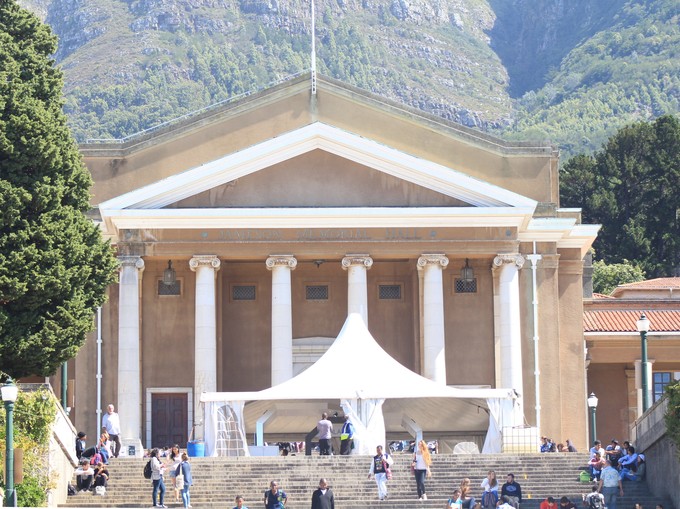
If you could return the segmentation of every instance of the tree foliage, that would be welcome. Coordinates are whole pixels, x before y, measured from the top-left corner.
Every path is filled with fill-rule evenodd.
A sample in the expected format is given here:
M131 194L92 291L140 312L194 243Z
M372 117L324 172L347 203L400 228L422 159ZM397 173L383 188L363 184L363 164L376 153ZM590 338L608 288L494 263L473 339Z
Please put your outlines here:
M57 411L57 404L54 395L44 388L31 392L20 391L14 410L14 446L23 450L23 468L24 478L21 484L16 485L18 503L19 507L44 507L46 502L48 489L54 487L48 471L49 457L49 443L51 435L51 430ZM0 451L5 452L6 414L3 406L0 410ZM4 484L4 470L5 464L4 459L0 463L0 470Z
M104 301L105 289L114 279L115 259L108 243L104 242L96 225L86 217L91 180L68 128L62 109L62 75L50 57L56 49L56 40L46 25L11 0L0 2L0 167L0 369L15 378L33 374L45 376L53 374L59 365L74 356L92 327L94 309Z
M593 291L601 294L608 295L618 286L624 284L642 281L645 279L645 272L639 267L626 260L622 263L607 264L601 260L593 262Z
M594 155L579 155L569 160L561 170L561 202L564 207L582 207L585 222L602 223L602 228L594 246L600 259L608 264L632 261L651 277L672 276L680 269L680 162L680 122L676 116L665 115L650 123L640 122L622 128Z
M665 391L668 398L668 404L665 416L665 422L668 435L675 445L678 456L680 458L680 381L675 381L666 387Z

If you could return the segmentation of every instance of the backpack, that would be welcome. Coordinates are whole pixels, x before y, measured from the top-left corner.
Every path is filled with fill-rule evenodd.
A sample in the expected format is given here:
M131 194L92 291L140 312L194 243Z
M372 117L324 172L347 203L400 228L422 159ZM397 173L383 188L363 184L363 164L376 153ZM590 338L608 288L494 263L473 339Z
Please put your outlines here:
M102 453L95 453L90 460L90 464L95 466L99 464L97 463L103 462L103 458L101 454Z
M151 479L152 475L152 473L151 460L149 460L145 466L143 472L144 478L149 479Z
M597 494L593 494L593 495L589 497L589 505L590 509L603 509L604 507L603 498L601 495Z

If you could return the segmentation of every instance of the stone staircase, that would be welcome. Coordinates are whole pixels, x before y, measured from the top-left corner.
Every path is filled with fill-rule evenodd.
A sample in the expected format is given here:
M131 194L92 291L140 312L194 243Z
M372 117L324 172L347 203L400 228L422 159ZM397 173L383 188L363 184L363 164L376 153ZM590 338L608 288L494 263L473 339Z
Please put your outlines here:
M481 496L480 483L489 470L495 470L501 484L505 481L506 473L514 473L523 493L522 509L537 509L541 500L548 496L568 496L576 505L581 506L581 494L590 492L592 484L578 482L578 474L588 460L587 454L461 455L442 454L433 456L432 477L426 480L428 501L417 501L415 482L410 470L410 453L396 453L392 480L388 482L389 500L378 502L375 481L366 479L371 459L366 456L302 456L243 458L190 458L194 483L191 492L192 507L197 508L232 508L236 494L241 494L251 509L262 507L263 494L271 480L276 480L289 497L287 507L293 509L310 507L312 494L321 476L326 478L334 492L337 509L404 509L416 507L441 509L452 491L465 476L471 479L473 488L472 495L479 500ZM70 497L64 507L151 507L151 481L144 479L142 472L146 460L127 458L112 459L109 469L111 477L105 497L83 493ZM654 497L643 483L625 481L624 498L617 503L620 509L632 509L636 501L649 509L662 502L665 509L673 509L670 501ZM174 502L174 493L167 478L165 504L169 507L181 507L181 503Z

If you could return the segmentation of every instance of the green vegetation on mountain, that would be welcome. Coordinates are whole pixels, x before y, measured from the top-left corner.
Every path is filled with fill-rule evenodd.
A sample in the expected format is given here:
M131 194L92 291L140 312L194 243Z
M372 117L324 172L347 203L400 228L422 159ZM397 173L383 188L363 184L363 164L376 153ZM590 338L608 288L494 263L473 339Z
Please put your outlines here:
M622 125L680 111L680 8L675 0L546 0L463 0L394 2L383 0L372 2L316 0L317 67L320 73L465 125L487 130L511 139L550 139L567 155L596 150ZM310 68L311 36L310 3L297 0L281 0L275 4L258 0L168 0L161 2L150 0L19 0L45 18L61 39L56 57L66 75L65 110L77 139L123 137L248 91L252 92Z
M62 73L51 58L56 48L56 38L39 19L13 2L0 2L0 188L0 370L15 379L29 375L51 376L65 360L73 358L93 325L94 309L103 303L105 290L115 279L116 262L109 244L103 241L99 228L84 215L89 209L89 192L92 182L68 127L62 108Z
M512 128L512 138L538 137L558 141L562 150L568 154L593 151L601 146L616 129L634 121L653 119L667 113L680 112L680 4L674 0L657 0L645 2L626 2L617 13L609 26L576 46L564 57L559 66L550 71L547 83L538 90L525 92L519 101L516 124Z

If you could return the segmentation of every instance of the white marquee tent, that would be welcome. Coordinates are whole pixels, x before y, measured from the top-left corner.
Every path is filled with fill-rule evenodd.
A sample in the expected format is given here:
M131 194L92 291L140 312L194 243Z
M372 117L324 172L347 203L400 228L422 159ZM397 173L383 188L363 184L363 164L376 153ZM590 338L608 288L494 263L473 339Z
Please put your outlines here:
M516 393L513 389L455 388L440 384L417 374L402 365L383 350L371 335L359 314L350 314L338 337L321 358L306 370L288 381L258 392L202 393L200 400L204 403L206 455L248 454L246 432L255 432L260 446L265 423L269 433L281 434L306 432L314 427L322 409L340 405L356 427L354 454L370 454L376 445L385 443L385 431L406 431L414 435L423 431L432 433L451 430L474 431L488 430L483 452L501 452L501 422L512 422L509 415L513 410Z

